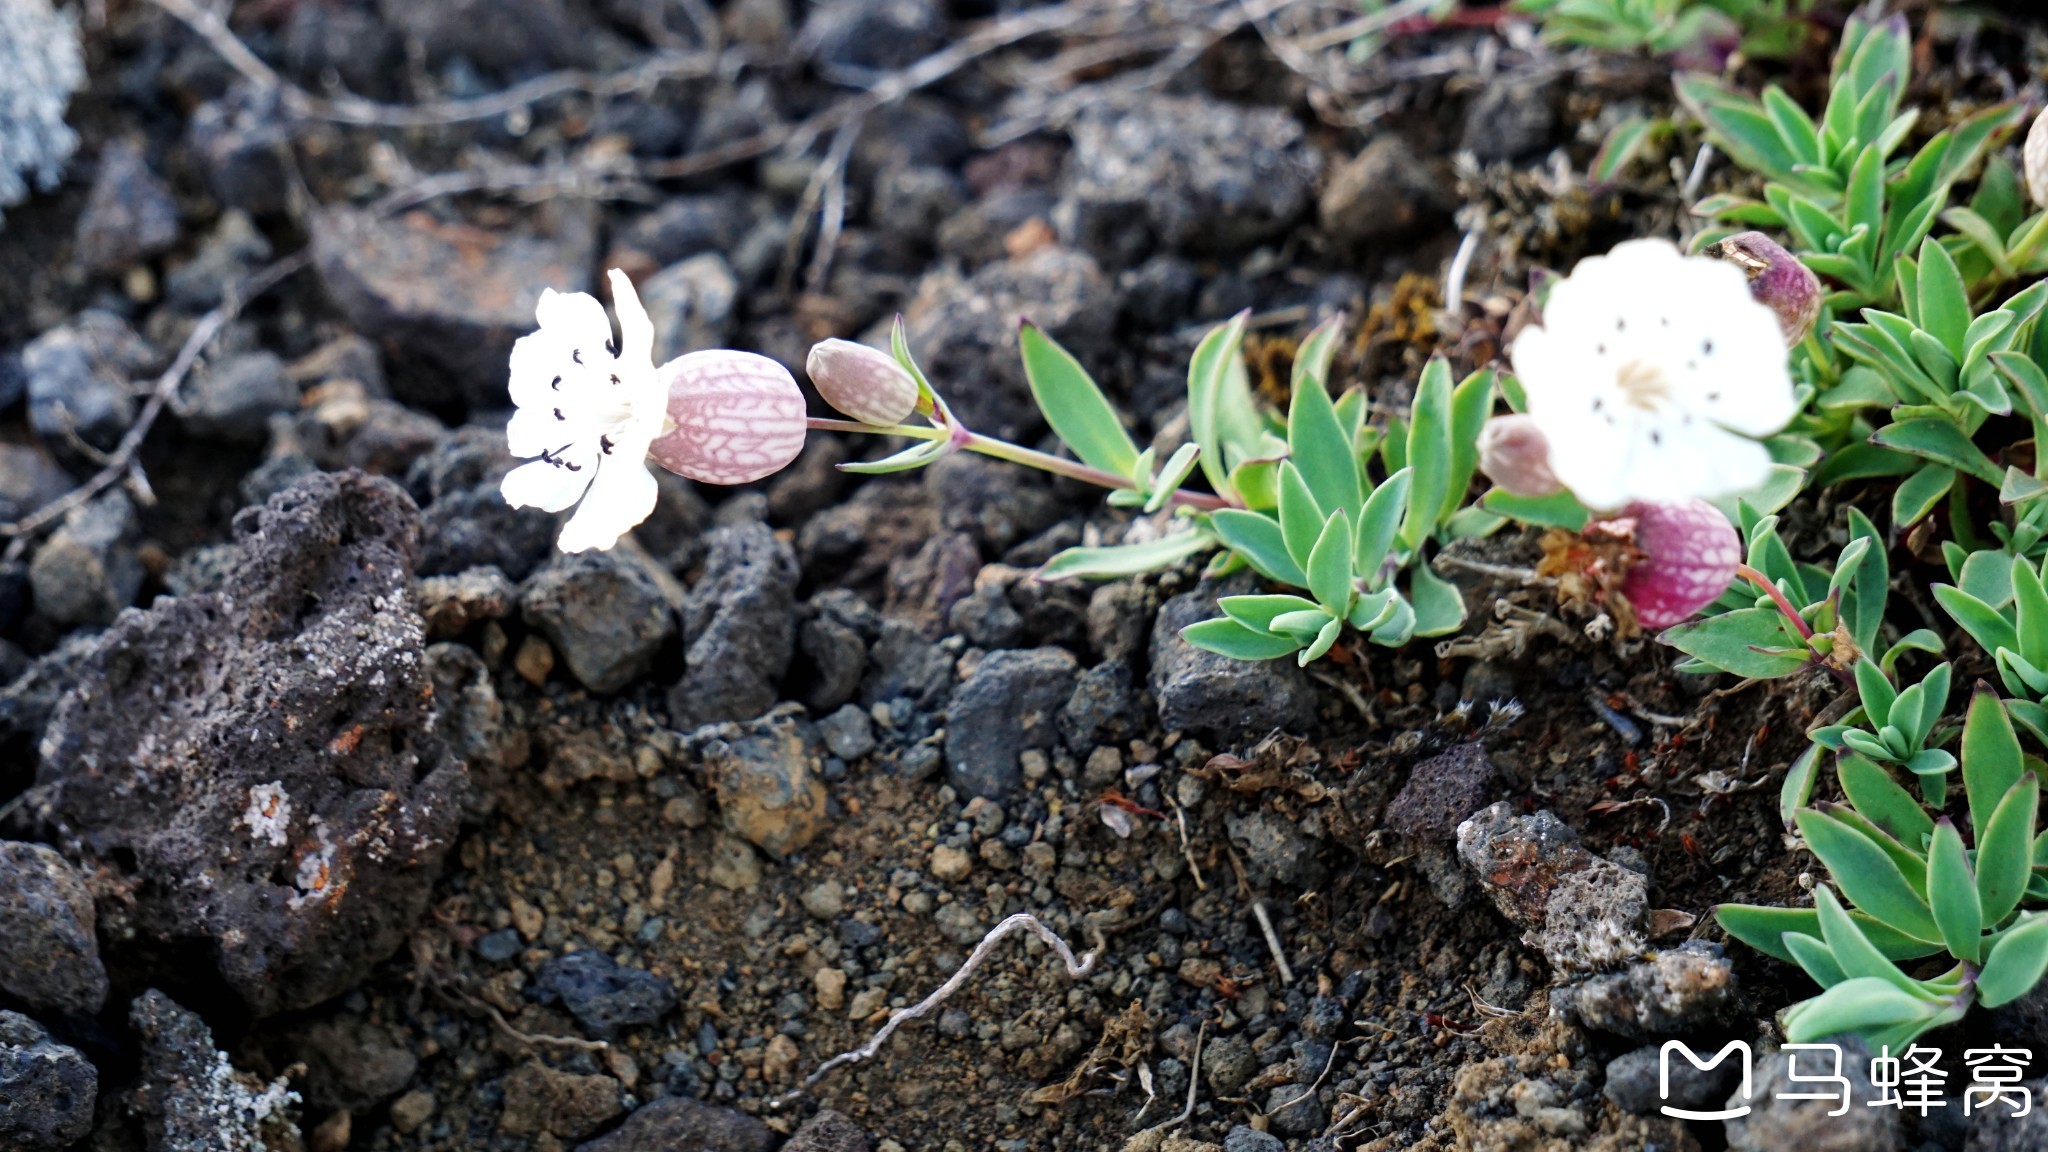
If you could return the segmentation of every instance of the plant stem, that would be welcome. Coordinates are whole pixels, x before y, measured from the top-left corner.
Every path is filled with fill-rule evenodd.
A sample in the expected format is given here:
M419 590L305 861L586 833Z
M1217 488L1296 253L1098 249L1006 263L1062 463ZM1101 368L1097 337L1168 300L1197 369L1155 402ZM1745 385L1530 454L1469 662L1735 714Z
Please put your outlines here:
M1803 640L1811 640L1813 633L1811 628L1787 599L1779 588L1761 573L1745 563L1738 565L1737 576L1748 580L1762 589L1770 596L1783 616L1793 625Z
M807 427L814 430L902 436L930 441L952 438L962 449L1110 489L1134 489L1131 479L1108 471L976 433L961 427L951 430L942 427L905 425L877 426L851 421L822 418L806 418ZM1203 510L1212 510L1233 507L1232 503L1217 495L1177 488L1169 500L1171 504Z

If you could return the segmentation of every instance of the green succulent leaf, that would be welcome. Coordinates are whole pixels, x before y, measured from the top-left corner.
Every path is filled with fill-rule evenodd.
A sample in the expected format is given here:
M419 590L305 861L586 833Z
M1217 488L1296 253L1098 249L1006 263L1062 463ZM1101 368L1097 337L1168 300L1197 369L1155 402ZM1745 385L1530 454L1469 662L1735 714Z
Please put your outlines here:
M1785 1036L1790 1043L1811 1043L1846 1032L1864 1033L1910 1023L1930 1022L1936 1010L1924 999L1876 976L1847 979L1812 999L1793 1006L1784 1016Z
M1353 586L1353 539L1350 523L1344 511L1336 511L1331 514L1311 552L1306 568L1310 590L1334 617L1341 619L1349 613L1355 592Z
M1975 864L1983 920L1988 927L1998 925L2017 908L2032 874L2032 840L2039 803L2039 788L2036 774L2027 772L2016 782L1992 814L1988 824L1977 829L1978 841Z
M1450 634L1462 627L1466 617L1463 595L1457 587L1436 574L1427 563L1418 563L1411 572L1409 597L1415 617L1414 633L1425 638Z
M1356 516L1362 504L1359 464L1351 441L1338 418L1322 382L1311 373L1297 377L1288 415L1289 458L1322 508L1333 512L1341 509L1348 519Z
M1069 548L1052 557L1036 574L1036 579L1048 581L1065 578L1116 579L1164 569L1217 546L1215 538L1203 531L1185 531L1141 543L1109 546Z
M1132 477L1140 453L1112 406L1082 365L1039 327L1028 322L1020 327L1019 340L1025 373L1033 396L1056 435L1086 464L1121 477Z
M1250 310L1207 332L1189 361L1189 417L1191 433L1200 450L1200 463L1214 491L1226 495L1237 491L1231 481L1231 473L1241 462L1259 457L1264 428L1242 363L1241 348Z
M1417 387L1408 434L1407 464L1413 471L1408 514L1401 529L1400 540L1405 547L1413 551L1434 533L1450 494L1451 477L1457 463L1453 458L1452 382L1448 362L1438 356L1425 367Z
M1809 808L1797 814L1796 822L1802 837L1827 866L1835 882L1856 906L1879 920L1917 939L1940 941L1939 930L1923 896L1908 884L1897 863L1872 839L1843 821Z
M1961 743L1962 771L1972 828L1988 828L1997 807L2025 772L2025 761L2018 738L2004 705L1989 687L1981 683L1974 689L1964 724Z
M1781 942L1785 933L1799 933L1818 938L1822 933L1815 909L1726 904L1714 909L1715 919L1729 935L1766 954L1787 962L1798 962ZM1913 938L1883 924L1863 912L1852 909L1847 913L1866 939L1889 959L1902 962L1931 956L1944 951L1941 944Z
M1211 513L1211 525L1224 545L1245 559L1256 571L1274 581L1296 587L1307 587L1306 575L1290 554L1278 522L1272 517L1238 509L1224 509Z
M1837 776L1854 810L1904 845L1918 845L1934 830L1934 823L1919 803L1882 767L1865 756L1851 750L1837 760Z
M1770 679L1797 672L1811 662L1800 638L1788 631L1784 619L1774 606L1736 610L1677 625L1661 634L1659 640L1713 667L1738 676L1753 679Z
M1995 1008L2015 1000L2031 991L2048 969L2048 916L2034 916L2003 934L1992 947L1978 976L1976 986L1979 1002L1988 1008Z
M1376 487L1367 498L1360 514L1355 541L1354 569L1357 576L1365 581L1368 587L1379 587L1384 581L1383 570L1406 511L1409 487L1412 482L1412 470L1404 469L1394 473Z
M1978 959L1984 925L1983 910L1975 877L1960 835L1951 822L1944 818L1936 824L1929 846L1927 883L1930 907L1950 955L1973 964Z
M1217 618L1192 624L1181 631L1181 638L1195 647L1235 659L1249 661L1269 660L1293 654L1304 645L1292 638L1256 632L1234 619Z
M1321 535L1327 519L1334 509L1326 509L1318 501L1292 460L1281 462L1279 473L1278 521L1288 553L1295 563L1306 571L1311 553Z

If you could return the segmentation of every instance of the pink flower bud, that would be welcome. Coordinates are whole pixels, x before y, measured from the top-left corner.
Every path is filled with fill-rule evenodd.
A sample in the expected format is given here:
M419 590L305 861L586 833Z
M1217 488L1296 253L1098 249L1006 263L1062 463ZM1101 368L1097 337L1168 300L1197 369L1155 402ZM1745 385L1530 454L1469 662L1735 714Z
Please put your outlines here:
M812 383L830 406L862 423L878 426L895 425L907 418L915 408L919 395L917 382L895 358L886 353L858 343L834 338L814 344L805 363Z
M1778 320L1789 348L1803 340L1818 317L1824 293L1818 278L1797 257L1761 232L1751 231L1732 236L1708 247L1704 254L1736 264L1747 274L1752 297L1772 310Z
M2048 209L2048 109L2044 109L2033 123L2026 138L2023 150L2023 165L2025 180L2030 196L2037 207Z
M651 442L649 456L662 467L694 480L725 485L748 483L774 473L788 465L802 449L807 429L804 395L787 369L772 359L751 353L723 349L689 353L656 369L658 377L667 382L667 417L671 427Z
M1482 427L1479 438L1479 468L1498 487L1516 496L1541 497L1554 494L1563 488L1549 464L1549 445L1545 435L1532 417L1523 413L1491 418Z
M1671 503L1636 503L1624 511L1623 519L1634 519L1634 544L1644 558L1630 569L1621 590L1635 611L1638 623L1647 631L1659 631L1685 621L1728 589L1743 558L1741 541L1733 525L1717 508L1700 499Z

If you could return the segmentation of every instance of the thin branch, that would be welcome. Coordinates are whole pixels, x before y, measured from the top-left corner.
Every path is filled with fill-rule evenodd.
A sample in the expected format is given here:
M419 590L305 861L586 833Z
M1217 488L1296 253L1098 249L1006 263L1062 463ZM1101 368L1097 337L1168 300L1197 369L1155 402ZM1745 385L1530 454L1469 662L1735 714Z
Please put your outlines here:
M794 141L802 147L819 136L944 79L987 54L1036 35L1059 30L1079 21L1087 9L1070 2L1018 13L995 22L897 72L889 74L867 90L837 102L795 124L780 125L745 138L663 162L643 166L642 175L653 180L693 176L758 157Z
M979 967L1002 939L1018 930L1029 930L1055 951L1072 979L1081 980L1091 975L1106 945L1099 930L1095 931L1096 947L1079 959L1061 937L1032 914L1019 913L1002 920L982 939L959 969L924 1000L913 1006L896 1010L862 1047L839 1054L824 1062L804 1080L803 1088L813 1086L835 1068L872 1058L901 1025L928 1015L960 988Z
M1294 974L1286 958L1285 953L1264 901L1255 899L1252 904L1252 909L1281 976L1283 984L1290 985L1294 982Z
M548 73L480 98L434 101L410 106L385 104L350 95L321 98L281 76L246 46L217 14L193 0L149 0L186 25L247 80L261 90L277 92L287 112L299 117L360 126L401 128L442 125L494 118L557 95L583 92L603 99L648 88L664 80L699 78L715 74L719 61L717 52L659 53L637 66L618 73L598 75L573 70Z
M169 367L158 377L141 412L99 469L88 481L15 522L0 524L0 535L12 538L4 554L7 560L18 559L32 535L98 495L129 471L149 430L174 396L208 344L237 317L245 304L311 263L311 250L304 249L264 268L229 290L221 303L199 320Z

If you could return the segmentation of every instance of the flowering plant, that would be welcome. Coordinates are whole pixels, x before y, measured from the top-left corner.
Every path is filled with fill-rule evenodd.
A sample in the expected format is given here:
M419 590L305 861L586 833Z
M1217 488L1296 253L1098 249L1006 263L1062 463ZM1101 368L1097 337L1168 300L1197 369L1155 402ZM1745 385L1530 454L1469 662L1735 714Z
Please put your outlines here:
M1212 573L1247 566L1275 583L1301 591L1223 598L1224 616L1190 626L1182 635L1193 645L1246 660L1294 656L1303 665L1328 653L1348 626L1384 646L1451 632L1465 619L1461 595L1418 560L1462 506L1477 462L1476 434L1493 401L1493 374L1481 372L1454 387L1446 364L1437 360L1424 373L1410 419L1383 427L1368 425L1361 393L1332 401L1326 382L1342 317L1324 323L1303 341L1293 361L1291 402L1284 421L1261 408L1253 398L1241 354L1245 315L1207 333L1190 360L1188 411L1192 437L1160 464L1153 449L1139 450L1105 395L1079 362L1041 330L1027 323L1018 336L1027 382L1049 426L1076 459L1068 460L993 440L964 428L917 366L898 323L890 357L840 341L813 351L812 375L826 399L861 422L829 427L917 438L922 442L879 462L845 466L855 471L889 471L926 465L954 450L974 451L1109 487L1111 503L1152 513L1174 508L1174 524L1150 539L1113 546L1069 549L1047 562L1039 577L1113 578L1157 569L1213 550ZM880 418L915 411L927 425L881 424ZM1199 470L1210 491L1182 487Z

